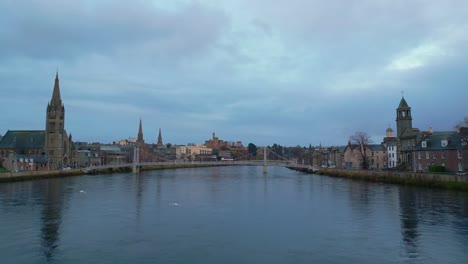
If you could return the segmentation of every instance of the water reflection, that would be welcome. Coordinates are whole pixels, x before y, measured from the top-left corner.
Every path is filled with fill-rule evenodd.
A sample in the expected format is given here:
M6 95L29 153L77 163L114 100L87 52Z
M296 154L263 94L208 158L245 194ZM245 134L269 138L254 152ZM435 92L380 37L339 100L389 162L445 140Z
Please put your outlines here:
M406 254L405 255L411 258L417 258L419 233L418 232L418 214L416 205L417 201L415 192L408 188L402 187L399 191L400 212L401 226L401 230L403 243Z
M302 174L274 167L266 175L258 167L236 167L232 168L208 168L143 172L138 175L129 174L81 177L0 185L0 263L64 262L81 257L87 262L124 263L173 263L177 262L210 263L290 263L294 261L306 263L465 263L468 258L468 194L372 183ZM80 188L89 192L85 197L79 194ZM19 260L18 256L25 252L33 252ZM178 202L182 206L171 206Z
M43 202L43 208L41 218L42 222L41 233L43 253L48 260L53 259L54 253L59 244L60 236L60 227L62 220L62 212L64 204L64 194L63 181L59 180L49 180L38 183L39 192L44 197Z
M138 221L140 220L140 216L142 203L142 198L144 190L145 184L145 178L144 174L134 174L136 175L132 175L133 179L133 183L135 187L134 187L136 190L135 195L136 193L136 216Z

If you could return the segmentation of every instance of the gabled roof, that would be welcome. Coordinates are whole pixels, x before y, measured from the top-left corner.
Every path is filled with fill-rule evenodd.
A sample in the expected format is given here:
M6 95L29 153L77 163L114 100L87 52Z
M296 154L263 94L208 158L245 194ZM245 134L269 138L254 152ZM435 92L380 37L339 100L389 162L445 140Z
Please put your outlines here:
M0 148L7 149L40 149L45 147L45 130L19 130L15 131L10 129L3 137L0 142Z
M356 144L351 144L349 141L348 144L344 149L343 152L346 152L347 149L350 149L352 151L360 146Z

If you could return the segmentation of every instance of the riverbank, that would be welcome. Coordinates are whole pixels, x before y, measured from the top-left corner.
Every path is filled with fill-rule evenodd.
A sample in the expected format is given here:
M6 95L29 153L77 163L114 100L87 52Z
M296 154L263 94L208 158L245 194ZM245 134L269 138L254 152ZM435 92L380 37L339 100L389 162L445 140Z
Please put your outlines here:
M375 182L395 184L419 186L424 187L447 189L464 191L468 191L468 176L441 174L429 174L405 172L379 171L351 170L321 168L316 174L334 177L354 179ZM289 169L312 174L315 172L310 168L305 168L288 166Z
M64 170L44 171L37 171L15 172L8 172L0 173L0 183L5 182L10 182L23 181L43 179L65 177L85 175L106 174L128 172L132 171L131 167L124 167L122 168L115 168L99 169L91 170L86 173L79 169ZM150 166L145 166L140 168L140 171L159 170L168 169L191 168L209 167L218 166L227 166L227 164L219 164L215 165L211 164L198 164L186 163L184 164L169 164Z

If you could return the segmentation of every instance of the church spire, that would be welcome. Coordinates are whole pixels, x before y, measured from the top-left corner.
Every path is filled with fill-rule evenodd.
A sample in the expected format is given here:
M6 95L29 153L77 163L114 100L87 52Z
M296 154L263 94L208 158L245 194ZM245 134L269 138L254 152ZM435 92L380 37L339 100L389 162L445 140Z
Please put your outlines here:
M162 146L163 144L162 139L161 128L159 128L159 131L157 144L158 146Z
M50 104L52 106L60 107L62 106L62 102L61 100L59 82L58 71L57 69L56 75L54 87L52 96Z
M143 138L142 125L142 121L140 116L140 119L139 128L137 141L142 142L143 142Z

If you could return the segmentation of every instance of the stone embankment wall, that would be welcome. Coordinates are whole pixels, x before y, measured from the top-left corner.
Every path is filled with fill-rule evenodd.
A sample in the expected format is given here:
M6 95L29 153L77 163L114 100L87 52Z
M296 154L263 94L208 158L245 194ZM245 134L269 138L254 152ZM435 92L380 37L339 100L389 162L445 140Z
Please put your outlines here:
M410 185L429 187L468 191L468 176L466 175L431 174L417 173L405 172L383 171L361 170L326 169L321 167L320 169L316 174L329 176L362 180L376 182ZM309 168L305 168L287 167L291 169L308 173L315 173Z
M8 182L19 181L39 179L59 177L74 176L83 174L82 170L76 169L71 170L62 170L40 171L36 171L14 172L8 172L0 173L0 182Z
M61 177L76 176L80 175L93 174L106 174L122 172L132 172L131 167L122 167L120 168L109 168L105 169L91 170L86 173L79 169L65 170L38 171L16 172L10 172L0 173L0 182L8 182L21 181L41 179ZM188 163L186 164L170 164L151 166L144 166L140 168L141 171L150 170L172 169L183 168L196 168L201 167L224 166L230 165L221 163L215 165L211 164L204 164Z

